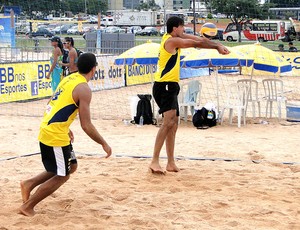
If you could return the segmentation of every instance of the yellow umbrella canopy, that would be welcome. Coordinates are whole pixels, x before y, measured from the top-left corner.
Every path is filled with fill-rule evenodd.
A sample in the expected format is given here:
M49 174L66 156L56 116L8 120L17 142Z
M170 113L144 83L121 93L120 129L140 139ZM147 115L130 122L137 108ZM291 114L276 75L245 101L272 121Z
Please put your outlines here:
M279 54L270 49L263 46L259 43L254 43L256 44L242 45L232 47L233 50L241 52L254 59L253 69L257 70L274 73L280 72L281 73L288 72L292 70L292 68L291 64L287 61Z
M241 66L251 66L253 63L253 59L248 57L244 53L237 51L235 51L230 48L229 47L230 53L226 55L219 54L219 52L215 49L195 49L188 53L181 61L181 66L186 67L191 67L196 68L207 67L228 66L228 67Z
M142 64L149 65L153 64L153 65L157 64L159 51L160 44L156 43L153 43L149 41L145 43L134 47L129 49L118 56L115 60L115 64L118 65L125 65Z
M134 47L129 49L118 56L115 60L115 64L118 65L124 65L143 64L149 65L153 64L157 64L158 60L159 50L160 44L156 43L151 43L153 42L149 41L145 43ZM192 53L197 51L199 49L193 48L183 48L185 49L181 49L181 58L182 58Z

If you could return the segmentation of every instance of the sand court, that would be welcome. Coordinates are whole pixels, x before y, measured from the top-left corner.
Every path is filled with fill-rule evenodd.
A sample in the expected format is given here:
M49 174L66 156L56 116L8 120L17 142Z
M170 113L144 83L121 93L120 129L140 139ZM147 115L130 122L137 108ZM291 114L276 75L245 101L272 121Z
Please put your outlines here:
M180 173L167 173L163 176L150 174L148 169L158 128L152 124L141 127L122 121L130 119L130 97L139 93L151 93L151 83L117 89L94 92L91 106L93 123L113 148L112 158L104 159L102 147L90 140L81 128L77 117L71 128L76 138L73 146L78 158L78 169L65 184L54 193L36 206L36 215L30 218L17 214L22 201L19 182L43 171L37 138L40 123L47 99L29 102L2 104L0 114L0 140L0 197L2 201L2 207L0 211L0 229L71 229L163 229L209 229L263 229L300 229L300 171L299 142L300 122L287 122L285 118L278 120L275 113L273 118L252 118L252 110L248 110L246 127L237 128L235 116L233 125L229 125L226 119L223 124L204 130L200 130L193 127L190 116L187 122L182 121L178 128L175 146L175 155ZM200 77L203 86L202 105L211 100L215 102L216 90L214 77ZM287 92L288 101L299 99L298 79L294 77L284 78ZM219 76L220 104L222 105L227 85L245 76L234 76ZM161 155L161 164L164 169L166 165L166 154L164 146ZM256 77L260 82L263 77ZM262 104L262 113L265 108Z
M300 229L300 224L300 184L299 179L300 171L298 143L299 139L297 134L300 127L297 123L279 122L275 118L265 125L253 122L242 128L226 124L205 130L198 130L192 126L191 122L186 123L182 122L177 133L175 152L177 163L181 170L178 174L167 172L165 176L153 175L148 170L155 137L158 128L152 125L140 127L133 125L126 125L120 120L94 120L94 123L112 146L113 156L108 159L103 159L102 148L90 140L81 129L78 120L71 126L75 136L74 148L77 153L79 166L77 172L71 176L70 180L53 194L35 207L36 215L30 218L17 214L18 209L22 202L19 181L32 176L43 170L39 154L21 157L26 153L38 152L37 137L39 118L22 117L22 122L18 122L18 126L13 134L13 139L1 131L2 148L1 163L0 195L2 206L0 213L0 229ZM3 130L15 126L17 121L9 116L1 116ZM161 165L165 168L166 162L164 149L162 153ZM10 160L2 160L10 156L17 156Z

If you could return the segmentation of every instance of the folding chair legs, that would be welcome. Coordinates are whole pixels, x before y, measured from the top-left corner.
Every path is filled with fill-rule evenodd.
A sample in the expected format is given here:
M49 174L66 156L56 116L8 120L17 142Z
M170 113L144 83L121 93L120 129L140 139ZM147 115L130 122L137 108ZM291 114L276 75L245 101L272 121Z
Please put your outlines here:
M266 119L268 116L268 111L269 113L269 117L272 118L273 105L273 101L267 101L266 106ZM275 103L277 103L278 113L278 119L281 119L281 101L279 100Z
M242 120L243 118L243 124L246 125L246 113L245 109L237 109L238 126L239 129L241 126ZM229 124L232 124L233 116L233 108L229 108ZM223 109L221 115L221 125L222 125L224 118L225 109Z
M187 114L188 106L183 106L184 110L184 121L187 122Z

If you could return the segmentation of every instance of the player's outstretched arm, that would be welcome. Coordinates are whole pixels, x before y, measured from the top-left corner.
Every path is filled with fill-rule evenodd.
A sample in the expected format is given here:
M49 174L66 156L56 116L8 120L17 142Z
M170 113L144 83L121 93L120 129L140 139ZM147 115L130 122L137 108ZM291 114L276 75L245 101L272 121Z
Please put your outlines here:
M226 54L230 53L228 49L220 43L215 42L210 40L206 38L193 36L194 35L192 35L187 36L193 38L191 39L189 38L175 37L168 39L165 44L165 49L171 53L173 53L176 48L186 48L193 47L202 48L217 49L220 54Z
M106 158L107 158L112 155L112 150L105 140L100 134L92 123L91 121L90 112L90 105L92 93L91 90L88 85L88 84L83 83L85 84L81 84L76 87L73 93L73 98L75 99L77 95L78 99L74 101L78 101L79 107L79 115L81 126L85 133L92 139L96 142L102 145L103 150L107 153Z

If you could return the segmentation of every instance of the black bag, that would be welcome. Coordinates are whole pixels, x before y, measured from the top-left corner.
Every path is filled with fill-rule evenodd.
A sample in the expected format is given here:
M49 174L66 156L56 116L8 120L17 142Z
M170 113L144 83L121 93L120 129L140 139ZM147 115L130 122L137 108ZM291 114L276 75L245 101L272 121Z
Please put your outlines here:
M212 110L208 111L205 107L200 108L202 109L196 111L196 112L193 116L192 121L194 126L201 129L202 128L206 128L214 126L216 126L217 122L216 118L216 114L214 110Z
M68 63L68 59L69 51L65 49L63 49L62 63ZM67 76L67 72L68 68L67 66L62 66L63 74L63 76Z
M83 54L83 51L79 50L80 49L75 48L77 55L78 59L80 55Z
M153 114L152 110L151 101L152 96L149 94L144 95L140 94L136 95L140 98L137 105L137 112L135 117L134 118L134 122L139 125L140 117L143 116L143 124L153 124Z

